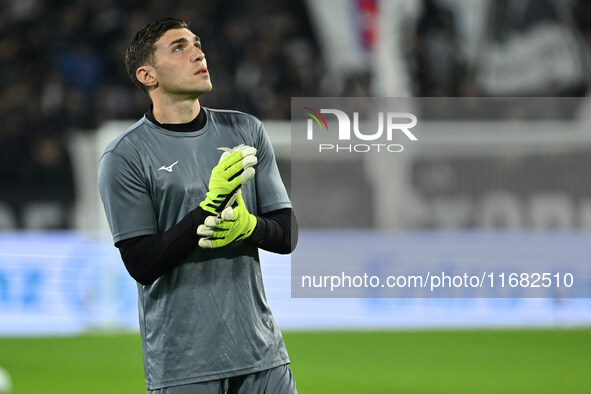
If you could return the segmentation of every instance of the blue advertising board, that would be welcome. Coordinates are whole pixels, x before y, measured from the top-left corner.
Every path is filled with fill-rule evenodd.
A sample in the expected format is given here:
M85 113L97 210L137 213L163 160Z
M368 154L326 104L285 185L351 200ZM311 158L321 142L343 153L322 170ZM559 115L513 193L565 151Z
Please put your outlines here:
M7 336L42 335L65 335L94 330L138 331L136 283L127 273L117 250L109 240L91 237L77 233L0 233L0 335ZM564 326L591 325L591 299L585 298L292 298L291 257L261 252L261 261L267 296L275 317L282 329L412 329L481 327ZM401 235L406 246L413 247L417 259L424 248L424 236ZM591 239L569 252L580 257ZM315 232L314 237L320 242L323 235ZM451 238L447 235L446 242L462 237ZM305 230L300 236L307 237Z

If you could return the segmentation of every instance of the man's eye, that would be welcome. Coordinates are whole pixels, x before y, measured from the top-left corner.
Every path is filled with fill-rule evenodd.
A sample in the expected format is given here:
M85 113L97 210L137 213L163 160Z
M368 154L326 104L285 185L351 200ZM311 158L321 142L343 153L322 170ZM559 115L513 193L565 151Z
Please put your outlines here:
M173 51L174 52L178 52L182 50L182 46L178 46L174 48Z

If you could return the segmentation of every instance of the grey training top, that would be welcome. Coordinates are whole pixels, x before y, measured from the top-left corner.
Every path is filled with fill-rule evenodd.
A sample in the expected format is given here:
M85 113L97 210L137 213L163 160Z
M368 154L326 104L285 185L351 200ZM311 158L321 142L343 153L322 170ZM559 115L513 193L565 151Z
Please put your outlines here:
M235 242L223 248L207 250L197 247L183 263L148 286L138 284L140 327L147 389L154 389L248 374L288 363L289 359L281 335L266 301L257 247L244 242ZM99 163L99 189L114 242L138 236L161 233L173 226L205 199L211 171L223 152L215 148L246 144L257 148L258 161L255 178L242 188L243 197L249 211L256 215L292 206L278 172L273 150L262 123L253 116L235 111L215 110L202 107L208 119L203 129L193 132L175 132L159 127L144 117L109 144Z

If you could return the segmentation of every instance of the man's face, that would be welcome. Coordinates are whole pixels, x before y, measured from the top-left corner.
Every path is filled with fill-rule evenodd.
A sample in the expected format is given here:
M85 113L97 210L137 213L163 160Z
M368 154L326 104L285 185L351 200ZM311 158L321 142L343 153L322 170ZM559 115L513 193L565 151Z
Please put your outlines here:
M204 53L201 48L200 39L188 29L174 29L166 32L155 44L156 49L154 54L155 62L154 69L158 87L168 94L186 96L196 98L212 90L212 86Z

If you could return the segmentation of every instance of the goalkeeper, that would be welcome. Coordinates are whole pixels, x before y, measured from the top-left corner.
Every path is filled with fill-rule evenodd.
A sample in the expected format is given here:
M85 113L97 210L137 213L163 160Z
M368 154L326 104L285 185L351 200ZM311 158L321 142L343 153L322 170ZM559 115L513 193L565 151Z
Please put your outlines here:
M132 81L150 97L153 104L144 117L109 144L99 163L99 189L114 242L130 275L137 281L139 315L147 393L296 393L295 384L289 365L289 358L281 335L266 301L257 249L285 254L293 251L297 238L297 227L290 202L278 171L272 147L262 123L253 116L235 111L210 109L200 105L199 97L213 89L200 40L182 20L164 18L145 27L136 34L126 53L126 65ZM222 154L219 147L233 148Z

